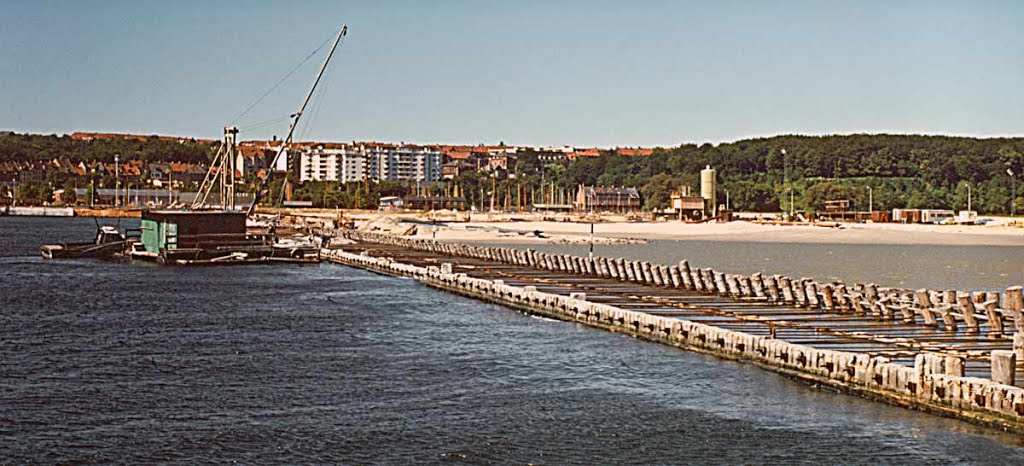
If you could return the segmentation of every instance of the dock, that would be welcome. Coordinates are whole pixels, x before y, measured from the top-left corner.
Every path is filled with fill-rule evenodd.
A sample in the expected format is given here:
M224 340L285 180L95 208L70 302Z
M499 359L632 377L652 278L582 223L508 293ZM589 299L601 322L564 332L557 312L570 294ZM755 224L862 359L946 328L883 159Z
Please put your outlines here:
M743 275L690 267L686 261L669 265L613 258L549 254L531 250L446 243L347 230L342 234L354 244L320 251L323 260L393 275L412 277L430 286L557 319L575 322L689 350L747 362L813 384L898 405L1024 434L1024 319L1020 286L998 291L914 290L888 288L871 284L819 283L811 279L759 274Z

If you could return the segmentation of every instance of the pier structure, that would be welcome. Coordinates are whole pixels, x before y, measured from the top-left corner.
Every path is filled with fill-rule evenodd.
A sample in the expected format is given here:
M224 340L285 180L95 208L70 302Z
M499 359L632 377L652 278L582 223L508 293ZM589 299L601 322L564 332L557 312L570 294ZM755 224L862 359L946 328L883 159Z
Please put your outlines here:
M347 230L351 245L321 251L322 259L394 275L412 277L434 287L542 315L580 323L715 356L750 362L790 377L894 404L1024 433L1024 388L1020 386L1024 344L1021 286L1001 291L905 290L869 284L820 283L812 279L760 274L744 275L692 267L685 260L671 266L617 258L575 256L509 248L446 243Z

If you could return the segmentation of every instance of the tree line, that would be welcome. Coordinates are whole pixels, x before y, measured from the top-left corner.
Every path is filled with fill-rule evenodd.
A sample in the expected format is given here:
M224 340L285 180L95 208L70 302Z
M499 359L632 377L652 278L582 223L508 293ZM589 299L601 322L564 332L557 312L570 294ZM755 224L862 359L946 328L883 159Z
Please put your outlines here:
M683 185L699 189L699 171L709 165L717 170L719 184L718 203L724 204L727 191L731 207L738 210L777 211L790 209L790 190L795 210L823 211L826 200L848 199L856 210L876 209L921 208L966 209L969 189L973 209L985 213L1007 213L1014 182L1008 171L1020 182L1024 168L1024 138L979 138L909 135L857 135L809 136L791 135L751 139L716 145L684 144L674 148L656 149L650 157L626 157L610 154L600 157L579 159L567 167L565 183L611 186L637 186L644 196L645 209L662 208L668 205L670 192ZM1016 210L1022 211L1021 189L1017 189Z
M96 161L106 163L113 163L115 154L120 154L122 160L135 159L147 163L162 162L209 163L217 145L195 140L181 142L174 140L161 139L156 135L141 139L114 138L86 140L74 139L68 136L7 133L0 133L0 161L25 162L44 162L56 159L67 159L77 163Z
M969 193L972 208L982 213L1009 213L1015 180L1007 172L1014 173L1017 181L1024 181L1024 138L979 138L913 135L859 134L820 136L787 135L717 144L684 144L677 147L655 149L651 156L622 156L610 151L598 157L582 157L572 161L543 161L537 152L521 153L507 171L490 173L468 170L446 183L421 188L432 194L460 194L470 205L518 208L534 203L569 202L578 185L639 187L646 210L669 207L670 193L683 187L699 190L699 171L709 165L718 171L718 203L739 210L774 212L790 209L820 211L828 200L848 199L855 210L905 208L966 209ZM208 163L216 149L208 143L164 140L155 136L140 140L118 138L84 141L65 136L0 133L0 161L40 162L62 157L76 161L112 162L115 154L148 162ZM299 186L295 194L320 206L348 208L375 208L380 195L407 195L416 191L413 184L383 183L378 185L323 183ZM1024 211L1023 185L1016 189L1016 211Z

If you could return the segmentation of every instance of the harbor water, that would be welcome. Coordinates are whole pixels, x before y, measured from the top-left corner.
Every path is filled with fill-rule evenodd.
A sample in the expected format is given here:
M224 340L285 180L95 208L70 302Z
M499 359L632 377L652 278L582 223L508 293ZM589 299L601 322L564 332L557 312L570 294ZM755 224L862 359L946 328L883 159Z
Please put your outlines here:
M416 282L333 265L172 268L93 260L43 261L37 252L40 242L90 240L95 227L91 219L0 218L0 462L67 463L173 462L459 464L632 464L769 463L792 464L1024 464L1021 437L814 388L742 363L721 360L578 325L539 318L424 287ZM742 246L678 242L674 248L719 249L718 262L695 264L740 272ZM768 269L788 274L805 264L798 254L779 254ZM858 279L867 260L830 265L836 276ZM957 277L954 269L933 276L936 288ZM979 248L968 254L998 258L1008 251ZM999 287L1000 279L959 286ZM905 252L919 259L942 248ZM853 254L836 244L832 254Z

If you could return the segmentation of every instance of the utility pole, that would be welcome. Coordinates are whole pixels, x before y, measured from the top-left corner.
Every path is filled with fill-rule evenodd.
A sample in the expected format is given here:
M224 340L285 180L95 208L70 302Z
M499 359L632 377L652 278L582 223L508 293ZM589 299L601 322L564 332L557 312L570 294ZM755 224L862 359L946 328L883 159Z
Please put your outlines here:
M967 205L967 209L970 213L971 209L972 204L971 202L972 190L971 185L969 182L967 185L968 192Z
M589 258L591 259L593 258L594 240L594 224L592 221L590 224L590 230L589 253Z
M115 192L114 207L118 207L119 191L120 186L119 181L119 154L115 154L114 158L115 160Z
M793 190L791 187L789 191L790 195L790 205L791 203L790 210L790 218L791 222L794 215L794 199Z
M783 161L783 184L784 188L788 188L790 192L790 207L789 220L792 221L793 213L793 200L792 187L788 187L788 176L786 150L783 147L780 151Z
M872 211L873 213L873 188L869 185L867 188L869 192L869 216Z

